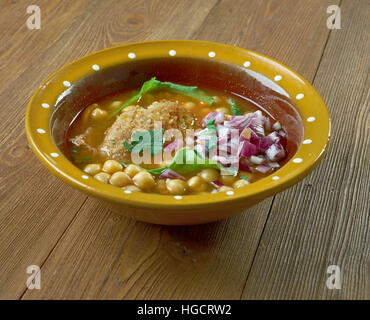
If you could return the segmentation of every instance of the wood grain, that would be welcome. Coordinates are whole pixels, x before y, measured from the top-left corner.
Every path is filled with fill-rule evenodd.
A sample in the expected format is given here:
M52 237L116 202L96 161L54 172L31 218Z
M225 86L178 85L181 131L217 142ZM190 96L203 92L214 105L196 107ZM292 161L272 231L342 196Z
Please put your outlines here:
M121 10L122 2L110 1L92 1L87 7L72 5L72 11L60 12L64 6L56 6L50 19L46 17L42 20L42 28L48 31L48 45L39 47L37 53L26 46L24 52L20 49L22 41L15 45L10 37L4 48L12 46L13 53L22 53L18 62L19 66L14 69L14 77L7 78L10 82L0 89L1 100L7 102L0 105L0 175L1 205L0 226L1 230L0 265L0 298L19 298L26 288L26 269L28 265L35 264L41 266L87 197L70 188L54 177L43 167L33 155L27 144L24 129L24 111L31 94L48 75L66 63L90 52L128 40L141 39L142 35L139 30L148 30L147 24L137 23L138 12L147 13L145 20L154 27L152 36L163 36L167 29L171 38L172 29L168 29L168 23L175 17L166 15L162 6L152 2L148 5L147 1L135 1L125 2L129 9ZM21 10L21 6L8 6L9 14L18 17L16 32L20 33L19 39L24 39L38 31L25 29L25 17L11 10ZM202 19L203 7L212 6L212 2L205 3L193 2L192 11L188 14ZM52 18L56 14L62 15L65 23L58 34ZM173 1L167 4L177 16L184 9ZM49 10L48 3L41 5L42 16L47 15ZM7 61L8 55L3 55L0 60L13 68L12 62ZM197 25L194 19L191 27L183 32L187 32ZM117 23L117 27L111 28L113 20ZM23 57L27 52L31 52L28 59ZM180 30L174 30L181 36ZM151 36L150 31L146 37ZM105 24L100 23L105 19Z
M30 0L24 1L7 1L1 0L0 22L0 34L1 38L0 47L0 88L2 88L15 79L40 55L59 37L70 24L75 19L80 15L92 0L72 1L74 0L54 1L50 1L44 0L35 2ZM27 6L38 4L41 14L41 29L37 30L27 30L26 21L29 15L26 12Z
M43 26L49 27L49 32L30 30L26 29L26 7L32 2L28 1L18 2L3 1L0 13L1 28L0 61L0 80L2 95L1 111L0 152L0 237L1 244L0 253L0 298L19 298L26 288L26 267L33 264L41 265L48 255L86 198L68 188L61 188L59 181L48 173L34 157L28 145L24 132L24 110L28 99L38 84L32 82L28 87L24 85L24 71L42 54L64 30L75 17L84 10L88 1L81 1L77 4L73 1L69 1L71 11L66 11L67 1L62 4L57 2L43 1L38 2L43 14ZM28 76L29 79L36 78L38 73L35 67L36 71Z
M341 7L343 25L341 30L332 31L314 82L315 86L321 93L328 106L332 120L332 140L327 157L316 171L302 183L294 187L290 191L277 196L274 204L243 294L243 299L297 299L370 299L368 266L370 225L369 221L370 203L369 199L370 185L369 129L370 125L369 104L369 68L370 56L369 21L370 7L367 1L350 1L344 0ZM329 276L326 272L328 265L337 265L341 268L342 290L327 290L326 281Z
M116 299L203 298L228 299L240 297L273 200L267 200L233 219L210 225L187 228L161 227L139 223L121 218L105 209L92 199L88 199L62 237L42 267L43 289L39 291L27 291L23 298L27 299L44 298L111 298ZM156 24L162 6L167 8L173 3L166 0L166 4L133 4L133 10L138 10L132 21L143 21L143 27L125 28L124 19L116 16L117 8L112 2L103 10L102 3L97 3L93 11L99 13L89 13L64 33L71 47L80 46L79 54L83 54L81 47L86 46L86 51L98 49L85 40L93 29L96 44L104 46L116 44L123 39L128 41L171 37L204 39L245 46L270 55L295 68L310 80L312 80L321 57L329 32L325 26L327 1L312 1L303 8L294 1L216 1L207 9L200 10L200 2L193 5L180 1L179 7L174 8L169 19ZM59 48L64 49L63 39L44 53L46 57L50 56ZM92 26L86 33L80 26ZM151 18L150 29L144 22Z

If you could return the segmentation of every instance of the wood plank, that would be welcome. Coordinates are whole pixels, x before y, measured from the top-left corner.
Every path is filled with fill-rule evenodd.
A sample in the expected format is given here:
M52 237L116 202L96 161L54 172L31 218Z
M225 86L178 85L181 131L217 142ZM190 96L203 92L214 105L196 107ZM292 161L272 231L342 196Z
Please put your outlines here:
M243 299L369 299L369 276L368 271L370 234L369 213L370 175L369 140L369 70L370 54L369 23L370 5L365 1L345 1L341 5L343 29L332 31L319 69L314 84L325 100L331 115L333 132L331 145L326 158L316 171L303 182L287 192L277 196L243 294ZM337 265L341 268L342 290L328 290L325 283L330 275L326 273L328 265Z
M61 189L59 180L49 174L47 170L39 164L29 148L24 131L24 109L28 99L35 86L26 87L18 78L18 85L13 85L12 90L6 91L10 83L16 79L52 44L70 23L76 17L84 10L89 1L84 0L77 3L73 1L58 2L52 1L38 1L42 14L42 30L27 30L26 25L26 11L27 3L6 1L0 12L0 27L2 40L0 46L0 88L8 93L1 96L3 102L0 107L2 118L0 137L0 282L0 298L12 299L20 297L26 288L26 268L33 264L41 265L86 198L77 192L68 188ZM29 78L35 77L37 70ZM67 4L71 11L66 10Z
M168 8L174 12L174 16L167 16L162 2L126 1L127 8L122 13L122 4L115 1L94 1L84 11L82 5L71 5L71 11L62 12L65 4L41 8L43 17L50 11L50 24L46 16L42 28L49 33L36 39L45 42L36 49L25 47L26 52L20 50L22 42L26 42L28 30L24 26L24 15L18 16L15 24L23 27L15 28L17 42L12 37L8 38L3 48L12 48L12 59L19 62L19 67L14 67L7 56L1 56L1 62L14 69L14 78L10 77L8 85L0 89L0 100L7 102L0 105L0 180L1 200L0 231L0 298L19 298L26 288L26 267L32 264L41 266L52 249L68 226L87 197L68 187L49 173L32 154L28 146L24 130L24 110L33 91L49 74L68 62L90 52L126 41L140 40L144 37L163 37L168 30L168 38L174 31L181 37L198 25L194 19L187 30L173 29L168 26L177 14L184 10L183 6L176 7L176 2L169 2ZM212 2L205 3L193 1L193 10L188 13L200 20L205 13L204 8L211 6ZM67 23L60 30L53 24L60 22L59 19L65 19ZM153 31L148 30L148 24L153 25ZM83 12L77 17L77 9ZM30 57L22 56L28 52ZM2 14L7 17L5 9ZM13 18L11 11L8 16ZM11 20L5 20L9 25Z
M43 289L39 291L27 291L23 298L27 299L50 298L68 298L72 299L91 298L131 299L135 298L152 299L168 298L217 299L239 299L267 216L271 202L271 198L236 217L219 223L193 227L162 227L135 222L120 217L99 205L93 199L88 199L75 220L51 254L42 269ZM311 79L319 62L328 32L317 32L320 28L320 21L325 18L325 1L313 1L305 11L293 1L280 2L276 1L219 1L210 12L198 31L186 36L200 39L204 39L251 46L264 52L272 54L278 47L280 51L276 57L288 64L297 67L299 72L304 71ZM296 56L290 51L297 47L299 41L303 49L311 52L311 59L303 61L301 56ZM255 30L261 30L268 26L271 31L264 34L263 38L267 37L260 47L260 37L248 37ZM235 39L235 31L239 28L249 32ZM273 30L278 25L283 38L278 38ZM307 10L314 12L313 18L306 19ZM281 21L289 22L285 17L288 12L291 17L290 24ZM184 30L193 21L189 21L183 25ZM225 12L225 17L219 13Z
M0 47L0 88L6 86L15 79L62 34L66 27L83 12L92 0L73 1L75 0L54 1L42 0L37 2L29 0L20 2L3 0L1 5L0 18L0 34L1 38ZM37 30L31 30L27 29L26 22L29 16L26 12L27 6L36 4L40 7L41 17L41 28Z

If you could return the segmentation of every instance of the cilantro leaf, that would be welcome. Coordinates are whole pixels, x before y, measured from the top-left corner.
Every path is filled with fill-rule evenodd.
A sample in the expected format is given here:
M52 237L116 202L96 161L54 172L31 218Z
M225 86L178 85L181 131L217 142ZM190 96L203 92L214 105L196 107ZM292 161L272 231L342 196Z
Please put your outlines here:
M213 160L207 159L200 157L196 151L186 148L184 148L177 151L171 163L168 167L178 173L185 173L203 169L210 168L221 169L221 165Z
M127 106L133 103L138 101L142 96L144 94L151 91L158 89L168 89L177 93L179 93L201 101L205 101L207 104L212 105L214 101L214 99L206 94L206 93L195 86L186 86L177 84L170 82L161 82L154 77L144 83L141 88L138 94L135 95L116 109L114 112L119 113Z
M241 115L241 110L238 106L237 108L236 102L232 99L231 98L227 101L229 102L232 114L232 115L236 116Z

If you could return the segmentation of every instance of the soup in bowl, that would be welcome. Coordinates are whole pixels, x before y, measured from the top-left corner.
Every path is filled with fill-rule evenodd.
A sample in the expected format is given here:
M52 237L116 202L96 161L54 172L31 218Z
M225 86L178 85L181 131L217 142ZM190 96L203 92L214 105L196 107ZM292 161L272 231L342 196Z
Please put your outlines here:
M65 67L48 79L31 99L27 114L27 134L32 147L49 169L71 185L107 203L113 210L142 221L164 224L196 224L218 220L232 215L278 192L300 180L316 166L326 150L329 134L329 118L324 104L315 90L297 74L274 61L250 51L219 44L196 41L160 41L129 45L104 50L83 58Z

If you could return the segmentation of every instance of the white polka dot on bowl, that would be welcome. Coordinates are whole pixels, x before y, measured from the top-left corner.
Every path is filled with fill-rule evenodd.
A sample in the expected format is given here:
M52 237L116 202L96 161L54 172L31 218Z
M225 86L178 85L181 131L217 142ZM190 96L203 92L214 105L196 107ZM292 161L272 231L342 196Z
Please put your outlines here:
M134 53L129 53L128 56L130 59L135 59L136 58L136 54Z
M251 64L251 62L249 61L245 61L243 65L244 67L248 68Z
M296 163L300 163L304 160L300 158L296 158L292 160L294 161L292 162Z
M303 93L299 93L298 95L297 93L296 99L299 100L300 100L304 98L304 94Z
M87 175L82 175L83 180L84 179L88 179L90 177Z
M174 50L170 50L169 53L170 56L175 56L176 55L176 51Z
M316 118L312 116L312 117L307 118L307 120L308 122L312 122L316 120Z
M51 157L55 158L59 156L59 154L57 153L50 153Z
M234 195L234 191L227 191L226 194L229 195Z
M272 179L275 180L275 181L280 179L281 178L277 176L273 176Z
M46 103L42 103L41 106L46 109L50 107L50 105Z
M208 56L212 58L216 56L216 53L212 51L208 53Z
M66 87L70 87L71 85L72 84L68 81L63 81L63 85Z
M92 66L92 69L96 71L100 70L100 66L95 64Z
M178 195L173 197L177 200L181 200L183 197Z
M39 128L37 130L38 133L43 134L47 132L43 129Z
M312 143L312 140L311 139L307 139L303 141L303 144L308 144Z
M124 190L124 193L129 194L133 193L132 192L131 190Z
M280 81L282 78L282 76L280 75L276 75L274 78L275 81Z

